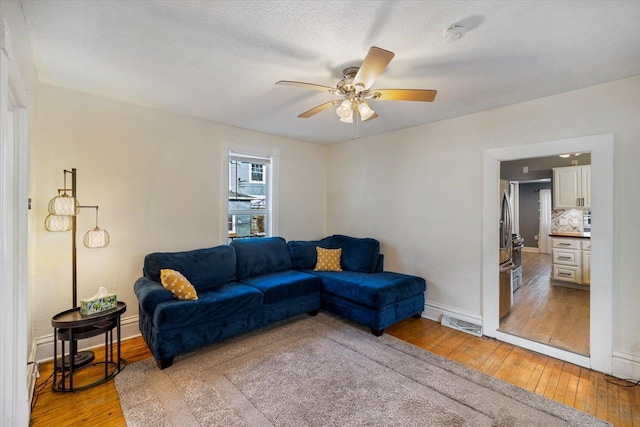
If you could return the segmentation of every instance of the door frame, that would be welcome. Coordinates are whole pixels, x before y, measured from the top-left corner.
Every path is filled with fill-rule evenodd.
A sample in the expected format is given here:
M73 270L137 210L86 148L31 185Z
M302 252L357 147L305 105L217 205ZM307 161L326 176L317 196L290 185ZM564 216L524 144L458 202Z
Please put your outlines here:
M10 31L5 19L0 15L0 225L0 292L3 297L3 305L0 311L0 358L2 362L0 366L0 425L27 425L29 421L31 391L26 383L33 372L34 365L29 363L28 349L32 348L29 312L28 253L28 204L29 170L28 110L29 98L11 49Z
M482 287L483 333L488 336L559 359L608 374L612 373L613 339L614 232L614 134L604 134L498 148L484 150L483 167ZM499 325L499 310L498 235L500 162L528 158L551 156L570 152L591 152L592 182L592 210L595 220L592 224L592 278L590 292L590 343L598 343L591 346L589 357L567 351L498 331Z

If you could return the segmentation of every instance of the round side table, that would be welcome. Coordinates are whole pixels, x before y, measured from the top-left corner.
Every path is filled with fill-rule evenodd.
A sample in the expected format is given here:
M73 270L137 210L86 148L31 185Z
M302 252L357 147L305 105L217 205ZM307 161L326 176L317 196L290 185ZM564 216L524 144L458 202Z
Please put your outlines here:
M54 329L54 359L53 390L60 392L72 392L86 389L105 382L116 376L126 366L126 361L121 358L121 314L126 311L126 303L118 301L116 308L91 315L81 315L79 307L59 313L52 318L51 322ZM104 351L105 356L103 361L93 363L93 355L80 354L76 353L78 340L105 334ZM74 387L74 372L84 366L94 366L104 364L104 376L95 381L85 385ZM117 357L114 358L114 348L113 332L116 328ZM69 354L65 356L65 342L69 342ZM60 341L61 352L58 356L58 341ZM110 374L109 367L114 368ZM58 371L61 375L58 381Z

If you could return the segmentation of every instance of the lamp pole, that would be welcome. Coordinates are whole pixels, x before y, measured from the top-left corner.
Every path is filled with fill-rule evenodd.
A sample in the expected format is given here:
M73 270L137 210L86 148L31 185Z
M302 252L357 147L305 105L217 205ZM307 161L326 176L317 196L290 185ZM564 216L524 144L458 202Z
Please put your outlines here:
M72 293L73 303L72 307L74 308L78 307L77 300L77 257L76 234L76 225L77 215L73 215L71 219L72 223L72 267ZM76 175L76 169L72 168L71 172L72 178L72 184L71 191L73 199L77 202Z
M73 363L73 368L79 368L88 365L96 358L92 351L77 351L78 344L76 340L73 340L70 344L70 352L71 351L69 359L64 361L66 367L70 366L68 364ZM76 233L76 223L77 215L73 215L71 218L72 246L72 288L73 308L77 308L77 256ZM65 169L65 173L71 173L71 194L76 204L77 202L77 188L76 169L72 168L70 172Z

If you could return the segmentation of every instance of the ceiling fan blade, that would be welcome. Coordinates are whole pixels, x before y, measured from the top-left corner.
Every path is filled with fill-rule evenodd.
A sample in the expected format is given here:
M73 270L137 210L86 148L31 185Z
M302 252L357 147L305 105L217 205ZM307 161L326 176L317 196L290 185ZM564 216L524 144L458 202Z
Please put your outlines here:
M385 101L411 101L432 102L437 94L437 90L408 89L377 89L370 92L374 95L374 99ZM379 96L375 95L379 93Z
M285 85L303 88L308 89L323 91L327 91L331 92L335 90L335 88L326 86L308 83L293 81L279 81L275 84Z
M319 105L297 116L300 118L308 118L334 105L339 102L341 101L337 100L339 101L333 100L335 101L329 101L325 103Z
M394 56L394 53L374 46L372 46L369 51L357 73L353 81L354 84L362 84L366 90L371 87L375 80L387 66Z

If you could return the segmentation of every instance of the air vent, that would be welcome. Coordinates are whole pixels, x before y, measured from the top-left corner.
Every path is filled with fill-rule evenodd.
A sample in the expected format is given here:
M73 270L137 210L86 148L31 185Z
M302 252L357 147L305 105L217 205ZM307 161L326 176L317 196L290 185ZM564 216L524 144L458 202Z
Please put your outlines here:
M481 337L482 335L482 326L468 322L446 315L442 315L441 324L448 327L476 336Z

